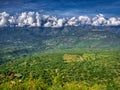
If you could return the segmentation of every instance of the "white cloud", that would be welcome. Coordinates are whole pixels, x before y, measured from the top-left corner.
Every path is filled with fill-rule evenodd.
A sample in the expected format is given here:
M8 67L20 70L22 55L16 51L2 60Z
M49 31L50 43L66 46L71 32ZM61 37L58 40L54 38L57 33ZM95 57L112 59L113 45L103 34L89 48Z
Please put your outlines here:
M51 27L52 25L52 23L50 22L48 22L44 24L44 27Z
M9 14L5 12L1 12L3 13L0 13L0 27L7 26L8 24Z
M37 11L36 14L36 26L40 27L41 25L41 18L39 13Z
M9 20L8 20L11 26L12 25L16 24L16 18L13 16L9 17Z
M89 17L87 16L79 16L78 18L80 22L80 24L83 24L81 25L86 24L91 24L91 21Z
M105 19L103 14L98 14L100 15L95 15L97 16L93 18L92 21L92 25L96 26L101 25L106 25L107 24L107 20Z
M78 19L75 17L71 17L73 18L68 19L66 26L78 26Z
M114 17L113 17L109 18L109 20L107 22L108 27L110 25L111 25L115 26L120 25L120 19L118 17L118 19Z
M64 26L64 25L66 21L63 17L62 19L58 19L56 25L53 27L60 27Z
M41 16L38 12L23 12L19 14L16 14L12 16L5 12L1 12L3 13L0 13L0 27L8 26L25 27L23 26L36 27L55 27L70 26L88 25L99 26L115 26L120 25L120 18L113 17L107 18L105 18L103 14L99 14L92 18L91 18L87 16L72 17L70 18L58 18L54 16L44 15Z

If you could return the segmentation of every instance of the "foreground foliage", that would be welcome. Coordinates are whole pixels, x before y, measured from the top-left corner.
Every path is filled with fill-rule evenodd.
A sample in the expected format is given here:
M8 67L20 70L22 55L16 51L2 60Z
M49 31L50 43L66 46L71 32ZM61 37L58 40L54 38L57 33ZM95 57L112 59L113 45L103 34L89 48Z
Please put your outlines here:
M48 52L40 54L35 54L31 56L26 56L26 57L11 61L0 65L0 89L3 90L119 90L120 88L120 50L100 49L89 50L85 49L87 50L68 50L64 51ZM14 74L19 75L18 73L22 74L22 76L20 77L10 76L10 73Z

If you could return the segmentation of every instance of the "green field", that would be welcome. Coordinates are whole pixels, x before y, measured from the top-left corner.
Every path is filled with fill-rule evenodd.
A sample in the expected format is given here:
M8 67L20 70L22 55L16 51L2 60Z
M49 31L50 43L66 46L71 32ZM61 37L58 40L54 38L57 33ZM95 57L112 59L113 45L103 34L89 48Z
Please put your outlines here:
M0 65L0 90L120 90L120 53L119 49L71 49L65 50L54 50L48 51L41 53L36 53L19 58L15 60L14 59ZM16 74L20 75L22 76L15 76ZM9 57L9 59L11 58L13 57Z

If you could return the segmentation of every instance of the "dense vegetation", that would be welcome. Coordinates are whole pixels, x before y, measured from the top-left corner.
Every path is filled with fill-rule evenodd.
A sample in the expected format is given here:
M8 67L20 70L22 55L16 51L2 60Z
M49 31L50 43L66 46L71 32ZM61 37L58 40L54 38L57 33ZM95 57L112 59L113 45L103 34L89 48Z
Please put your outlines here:
M103 90L120 90L120 27L99 27L85 26L75 27L71 27L53 28L31 28L27 27L21 28L7 28L9 27L0 28L0 90Z
M92 50L88 49L84 50L67 50L61 51L61 50L54 52L45 52L41 54L35 54L31 56L27 56L23 58L19 59L15 61L11 61L5 64L0 65L0 89L5 90L102 90L100 89L107 90L119 90L120 88L120 61L120 51L118 50L103 49L105 50L99 49ZM10 77L9 75L10 73L17 74L22 74L22 76L20 77L14 77L16 76Z

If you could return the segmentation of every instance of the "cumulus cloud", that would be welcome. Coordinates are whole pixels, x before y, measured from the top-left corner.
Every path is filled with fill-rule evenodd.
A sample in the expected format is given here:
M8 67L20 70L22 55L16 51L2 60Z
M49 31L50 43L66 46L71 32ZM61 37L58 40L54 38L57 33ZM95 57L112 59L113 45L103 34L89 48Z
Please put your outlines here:
M0 13L0 26L7 26L8 24L8 22L9 14L5 12L1 12L3 13Z
M72 17L70 18L58 18L54 16L45 15L41 15L37 12L21 12L23 13L13 15L13 16L8 13L4 12L0 13L0 27L4 27L8 26L13 27L13 26L18 27L22 27L26 26L33 27L52 27L57 28L55 27L71 26L89 25L96 26L116 26L120 25L120 18L113 17L107 18L102 14L99 14L92 18L91 18L87 16Z
M68 20L66 24L66 26L78 26L78 21L77 17L73 17L69 19Z
M92 18L92 25L96 26L101 25L106 25L107 24L107 20L105 19L103 14L98 14L100 15L96 15L96 17Z
M108 27L110 25L114 25L115 26L120 25L120 18L111 17L111 19L110 17L108 21L107 22Z
M87 16L79 16L78 20L81 22L79 23L84 25L85 24L91 24L91 21L89 17Z

